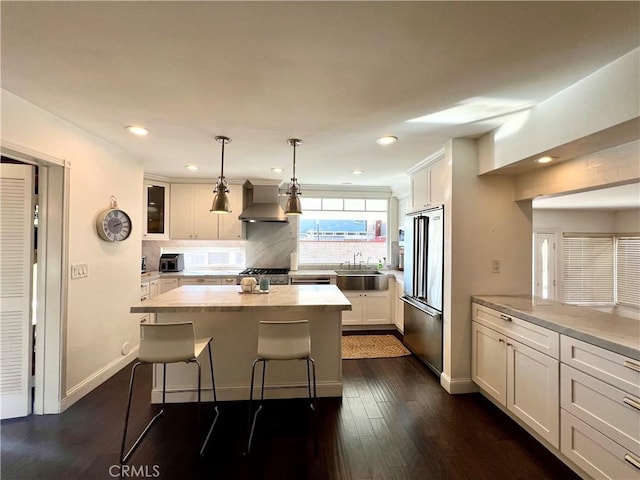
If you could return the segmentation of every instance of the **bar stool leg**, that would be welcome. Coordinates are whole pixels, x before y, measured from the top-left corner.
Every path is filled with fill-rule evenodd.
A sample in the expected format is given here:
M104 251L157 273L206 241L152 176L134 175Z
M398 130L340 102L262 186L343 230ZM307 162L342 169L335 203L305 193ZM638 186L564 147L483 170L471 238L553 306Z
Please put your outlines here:
M160 418L164 413L165 403L166 379L166 364L163 364L163 384L162 407L160 411L153 417L135 441L130 449L124 454L128 424L130 413L131 402L136 369L144 362L137 362L132 368L127 409L125 420L125 425L121 447L120 458L120 463L125 464L135 450L139 445L141 441L148 432L156 420Z
M217 401L216 388L215 386L214 371L211 348L211 344L209 342L208 347L208 352L210 363L211 376L213 397L214 405L214 409L215 415L204 441L200 450L200 456L204 455L205 450L219 416L219 411Z
M246 453L249 454L254 434L255 428L256 423L259 412L262 410L262 406L264 395L265 373L266 369L266 360L262 359L256 359L253 364L252 369L251 382L250 389L249 412L249 421L251 425ZM253 416L253 421L251 421L252 414L253 397L253 393L255 372L255 368L258 362L262 362L263 366L262 371L261 394L260 403L258 408Z

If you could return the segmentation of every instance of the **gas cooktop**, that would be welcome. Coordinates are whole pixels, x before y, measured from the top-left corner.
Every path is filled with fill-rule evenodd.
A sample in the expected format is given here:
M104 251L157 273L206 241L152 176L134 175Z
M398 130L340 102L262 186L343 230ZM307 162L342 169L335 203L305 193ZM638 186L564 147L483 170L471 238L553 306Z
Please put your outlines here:
M248 268L239 273L242 275L287 275L290 269L282 268Z

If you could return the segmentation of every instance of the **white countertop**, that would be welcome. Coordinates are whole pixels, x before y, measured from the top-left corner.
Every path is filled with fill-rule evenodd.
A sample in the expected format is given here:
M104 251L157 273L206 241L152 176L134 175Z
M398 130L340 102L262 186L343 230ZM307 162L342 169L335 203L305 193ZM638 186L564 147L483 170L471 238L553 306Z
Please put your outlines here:
M489 296L481 295L472 297L472 301L493 309L518 317L554 331L621 354L640 361L640 319L629 318L603 312L589 308L563 304L559 302L526 295L502 296Z
M243 294L239 286L205 286L195 285L176 288L142 303L131 307L130 313L225 312L235 312L251 310L307 311L311 310L320 311L332 311L351 310L351 303L335 285L272 285L269 292L264 294L256 293Z

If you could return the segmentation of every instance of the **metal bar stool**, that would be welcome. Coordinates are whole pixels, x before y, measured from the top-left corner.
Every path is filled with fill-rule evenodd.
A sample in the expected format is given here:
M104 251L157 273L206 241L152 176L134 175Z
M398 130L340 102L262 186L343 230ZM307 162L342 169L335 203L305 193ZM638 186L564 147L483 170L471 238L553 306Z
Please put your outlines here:
M120 455L120 463L125 464L157 419L163 415L165 407L166 385L166 364L183 362L196 364L198 368L198 425L200 421L201 381L201 366L197 358L207 346L210 364L215 416L200 450L200 455L203 455L219 415L215 385L214 372L211 349L211 338L196 339L192 321L175 323L148 324L140 323L140 341L138 358L132 369L125 423ZM162 408L150 421L128 451L124 454L133 388L136 370L138 366L150 363L163 363L163 377Z
M317 392L315 363L311 355L311 341L309 324L308 320L299 320L297 321L259 321L257 359L253 362L251 378L248 424L251 423L247 449L247 455L250 451L258 415L262 408L264 396L265 375L267 362L273 360L279 361L288 360L306 360L308 395L311 409L315 414L316 408ZM260 404L254 415L252 422L254 378L256 366L260 361L263 365L262 374ZM312 394L310 366L312 366L313 378L313 392Z

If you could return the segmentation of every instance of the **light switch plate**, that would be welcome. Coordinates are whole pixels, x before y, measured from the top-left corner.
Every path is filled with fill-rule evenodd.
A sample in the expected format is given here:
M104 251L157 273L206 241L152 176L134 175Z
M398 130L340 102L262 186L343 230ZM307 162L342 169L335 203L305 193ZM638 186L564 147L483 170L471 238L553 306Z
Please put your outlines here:
M492 273L497 273L498 275L501 271L501 264L500 260L494 259L491 263Z
M72 279L77 278L83 278L88 277L88 265L86 264L75 264L71 266L71 277Z

